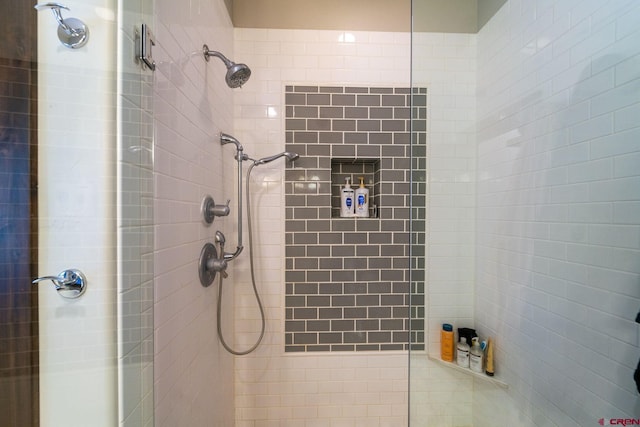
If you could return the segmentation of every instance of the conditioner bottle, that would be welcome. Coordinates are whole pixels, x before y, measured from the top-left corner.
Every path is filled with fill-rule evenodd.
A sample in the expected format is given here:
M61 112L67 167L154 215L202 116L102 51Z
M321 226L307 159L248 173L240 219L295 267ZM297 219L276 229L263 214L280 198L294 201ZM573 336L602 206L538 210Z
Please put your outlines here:
M355 210L355 216L360 217L369 217L369 191L364 185L364 177L359 177L360 182L359 187L355 191L355 199L356 203Z
M458 342L456 352L457 350L457 364L464 368L469 368L470 359L469 361L470 348L466 341L466 337L460 337L460 341Z
M470 351L470 369L475 372L479 373L483 373L483 352L481 349L478 338L474 337L472 340L472 345Z

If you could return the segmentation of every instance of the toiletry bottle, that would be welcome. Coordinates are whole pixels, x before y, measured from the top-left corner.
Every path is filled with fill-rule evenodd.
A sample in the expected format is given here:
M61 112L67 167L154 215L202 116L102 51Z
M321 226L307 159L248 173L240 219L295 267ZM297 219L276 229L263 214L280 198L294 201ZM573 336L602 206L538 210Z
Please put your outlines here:
M453 362L454 358L454 335L453 328L451 324L446 323L442 325L441 336L441 359L444 361Z
M354 191L351 187L350 182L350 178L349 177L345 178L346 182L344 186L341 191L341 196L340 217L353 217L355 212L354 209Z
M473 337L472 340L472 346L471 346L469 359L470 369L475 372L483 373L483 353L481 349L479 341L477 337Z
M360 183L359 187L355 191L355 198L356 202L355 211L355 216L360 217L369 217L369 191L364 185L364 177L359 177Z
M486 356L486 364L485 371L486 375L490 376L494 376L494 358L493 354L494 352L493 345L494 347L493 341L489 338L487 343Z
M466 337L460 337L460 340L457 345L457 364L462 367L469 368L469 356L470 348L466 341Z

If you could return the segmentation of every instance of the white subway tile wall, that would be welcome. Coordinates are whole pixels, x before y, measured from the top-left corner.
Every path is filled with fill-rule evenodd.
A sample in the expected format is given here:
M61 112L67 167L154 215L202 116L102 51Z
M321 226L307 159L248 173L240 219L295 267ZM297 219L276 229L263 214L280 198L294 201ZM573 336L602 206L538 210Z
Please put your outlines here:
M477 276L475 321L478 329L497 338L497 375L511 385L507 393L478 382L473 395L473 425L544 425L575 426L594 425L601 419L638 417L638 398L632 376L640 355L639 329L634 320L640 306L640 167L640 29L640 4L636 1L509 1L478 34L478 213Z
M267 317L267 335L257 351L236 361L236 426L306 426L325 425L370 426L375 425L406 426L407 420L408 357L406 353L301 355L284 353L285 296L284 275L284 164L274 163L255 168L251 180L255 254L258 287L264 300ZM249 64L253 71L252 78L235 96L235 136L241 140L247 153L257 158L285 150L284 95L285 85L313 85L406 86L409 81L410 65L410 34L391 33L293 30L235 29L235 60ZM415 84L429 91L428 142L439 154L432 162L430 176L437 195L455 195L456 206L442 208L439 219L452 222L446 232L452 239L435 246L443 255L427 268L435 270L436 283L443 295L440 305L428 309L440 313L435 322L451 321L468 326L472 320L473 234L475 102L475 36L452 34L417 34L420 79ZM431 364L422 351L412 362L413 390L428 399L416 403L421 419L429 425L471 425L471 380L462 375ZM251 291L247 257L240 257L231 274L238 299L243 301L242 321L236 312L238 347L252 345L260 329L259 313Z
M224 84L225 66L215 58L206 63L202 55L202 47L205 43L231 57L233 53L233 31L223 0L202 2L156 2L156 23L150 27L157 37L153 53L157 65L154 88L155 138L154 156L155 162L155 334L155 425L170 427L182 425L197 426L223 425L230 426L234 423L234 396L233 357L222 349L216 336L216 315L217 285L206 288L200 285L197 268L198 257L205 242L213 242L216 229L224 232L230 242L235 240L233 217L217 218L212 226L206 227L200 215L200 203L205 194L211 194L219 204L235 195L233 152L222 147L219 141L219 132L232 133L233 91ZM224 323L233 323L233 293L224 294ZM230 207L235 213L236 203L234 199Z

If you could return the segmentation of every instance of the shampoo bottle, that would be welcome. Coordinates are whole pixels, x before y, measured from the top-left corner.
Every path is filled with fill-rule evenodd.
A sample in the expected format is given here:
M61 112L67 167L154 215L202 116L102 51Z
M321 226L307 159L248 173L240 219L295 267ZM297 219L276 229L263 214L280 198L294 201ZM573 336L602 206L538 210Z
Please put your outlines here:
M477 337L473 337L472 340L472 345L470 351L470 369L475 372L483 373L483 352L481 349L479 341Z
M460 341L457 345L457 364L462 367L469 368L469 362L470 364L469 358L470 348L466 341L466 337L460 337Z
M340 217L353 217L355 212L354 210L355 206L354 203L354 191L351 187L350 182L350 178L349 177L345 178L345 186L341 189L341 194Z
M355 215L358 217L369 217L369 191L364 185L364 177L359 177L360 183L359 187L355 191L355 198L356 202L355 211Z
M449 362L453 362L454 358L454 335L453 328L451 324L446 323L442 325L441 336L441 360Z

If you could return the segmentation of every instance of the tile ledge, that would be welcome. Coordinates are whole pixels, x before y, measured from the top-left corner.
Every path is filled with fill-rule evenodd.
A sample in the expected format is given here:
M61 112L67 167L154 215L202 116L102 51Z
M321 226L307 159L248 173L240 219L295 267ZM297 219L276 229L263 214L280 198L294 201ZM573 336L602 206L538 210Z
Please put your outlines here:
M490 377L485 374L478 373L466 368L461 367L456 364L451 362L443 361L439 356L430 354L429 353L428 358L433 361L440 365L456 371L464 373L480 380L489 382L494 384L504 389L508 389L509 388L508 384L495 378L496 377Z

